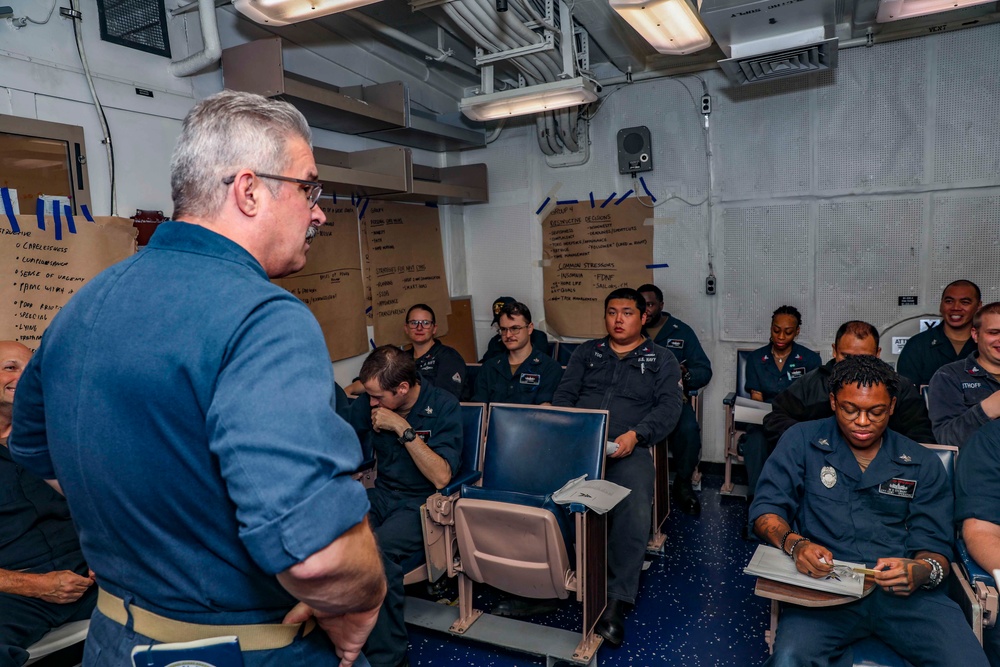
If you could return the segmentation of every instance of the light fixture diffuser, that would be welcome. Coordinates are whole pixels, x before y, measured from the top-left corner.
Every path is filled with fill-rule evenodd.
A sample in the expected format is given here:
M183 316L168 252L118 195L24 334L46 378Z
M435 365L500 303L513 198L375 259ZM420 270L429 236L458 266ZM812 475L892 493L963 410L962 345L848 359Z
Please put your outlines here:
M712 45L712 39L689 0L610 0L611 7L643 37L659 53L671 55L684 55L702 50Z
M485 121L549 111L594 102L598 99L595 85L590 81L581 77L577 77L494 93L480 95L464 98L460 101L460 108L463 114L472 120Z
M884 23L938 13L946 11L988 3L995 0L881 0L875 22Z
M352 9L377 2L379 0L233 0L233 5L238 11L257 23L280 26L294 23Z

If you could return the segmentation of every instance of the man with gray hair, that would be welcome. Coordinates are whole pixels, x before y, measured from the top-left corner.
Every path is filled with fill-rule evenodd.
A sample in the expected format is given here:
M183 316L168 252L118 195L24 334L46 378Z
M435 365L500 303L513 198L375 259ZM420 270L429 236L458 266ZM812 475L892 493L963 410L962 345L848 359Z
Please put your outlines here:
M226 90L196 104L185 120L171 166L174 220L161 224L145 250L103 272L78 292L53 320L20 381L9 448L16 461L64 491L77 524L84 553L100 588L84 656L85 666L129 664L133 646L237 634L246 667L310 664L368 665L360 651L376 619L386 586L379 554L365 515L369 508L363 487L350 478L362 459L358 438L331 406L334 379L320 326L302 302L268 280L303 269L311 239L326 217L315 204L321 191L305 119L290 104Z

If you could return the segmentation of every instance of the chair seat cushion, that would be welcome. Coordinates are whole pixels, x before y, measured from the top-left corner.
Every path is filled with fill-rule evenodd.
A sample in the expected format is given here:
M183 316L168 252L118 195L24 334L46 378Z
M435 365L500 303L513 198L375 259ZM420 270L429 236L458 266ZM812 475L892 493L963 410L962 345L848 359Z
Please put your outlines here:
M575 560L575 522L569 512L568 508L557 504L551 499L551 494L539 495L464 485L461 492L461 497L464 498L502 502L530 507L545 509L552 513L555 517L564 541L568 555L571 561Z

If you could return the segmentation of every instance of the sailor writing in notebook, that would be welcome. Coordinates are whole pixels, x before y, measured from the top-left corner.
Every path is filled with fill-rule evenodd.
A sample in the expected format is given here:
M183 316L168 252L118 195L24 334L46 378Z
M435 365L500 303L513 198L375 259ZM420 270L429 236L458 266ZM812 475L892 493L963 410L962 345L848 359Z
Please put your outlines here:
M837 559L863 563L875 569L876 589L866 597L836 607L810 608L788 605L783 608L772 657L766 664L775 666L852 665L851 643L871 635L879 638L915 665L986 666L985 656L956 602L950 600L941 584L948 575L952 550L953 487L936 454L886 427L895 405L899 379L892 368L872 355L851 356L835 366L830 378L830 402L834 417L798 424L787 430L764 468L749 515L755 532L763 541L786 552L799 571L814 577L828 577Z

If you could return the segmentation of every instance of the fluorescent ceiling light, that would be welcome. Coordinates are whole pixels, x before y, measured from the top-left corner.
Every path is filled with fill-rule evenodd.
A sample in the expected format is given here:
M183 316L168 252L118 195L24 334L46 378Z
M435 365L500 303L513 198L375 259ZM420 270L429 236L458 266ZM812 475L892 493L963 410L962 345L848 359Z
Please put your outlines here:
M611 7L660 53L672 55L684 55L705 49L712 44L712 38L702 23L697 13L688 0L610 0Z
M968 7L995 1L993 0L882 0L879 5L876 21L880 23L884 23L947 11L954 9Z
M286 25L352 9L379 1L377 0L233 0L234 7L240 12L255 22L272 25Z
M463 98L460 102L460 108L463 114L473 120L484 121L554 110L593 102L597 100L598 96L593 83L581 77L540 84L494 93Z

